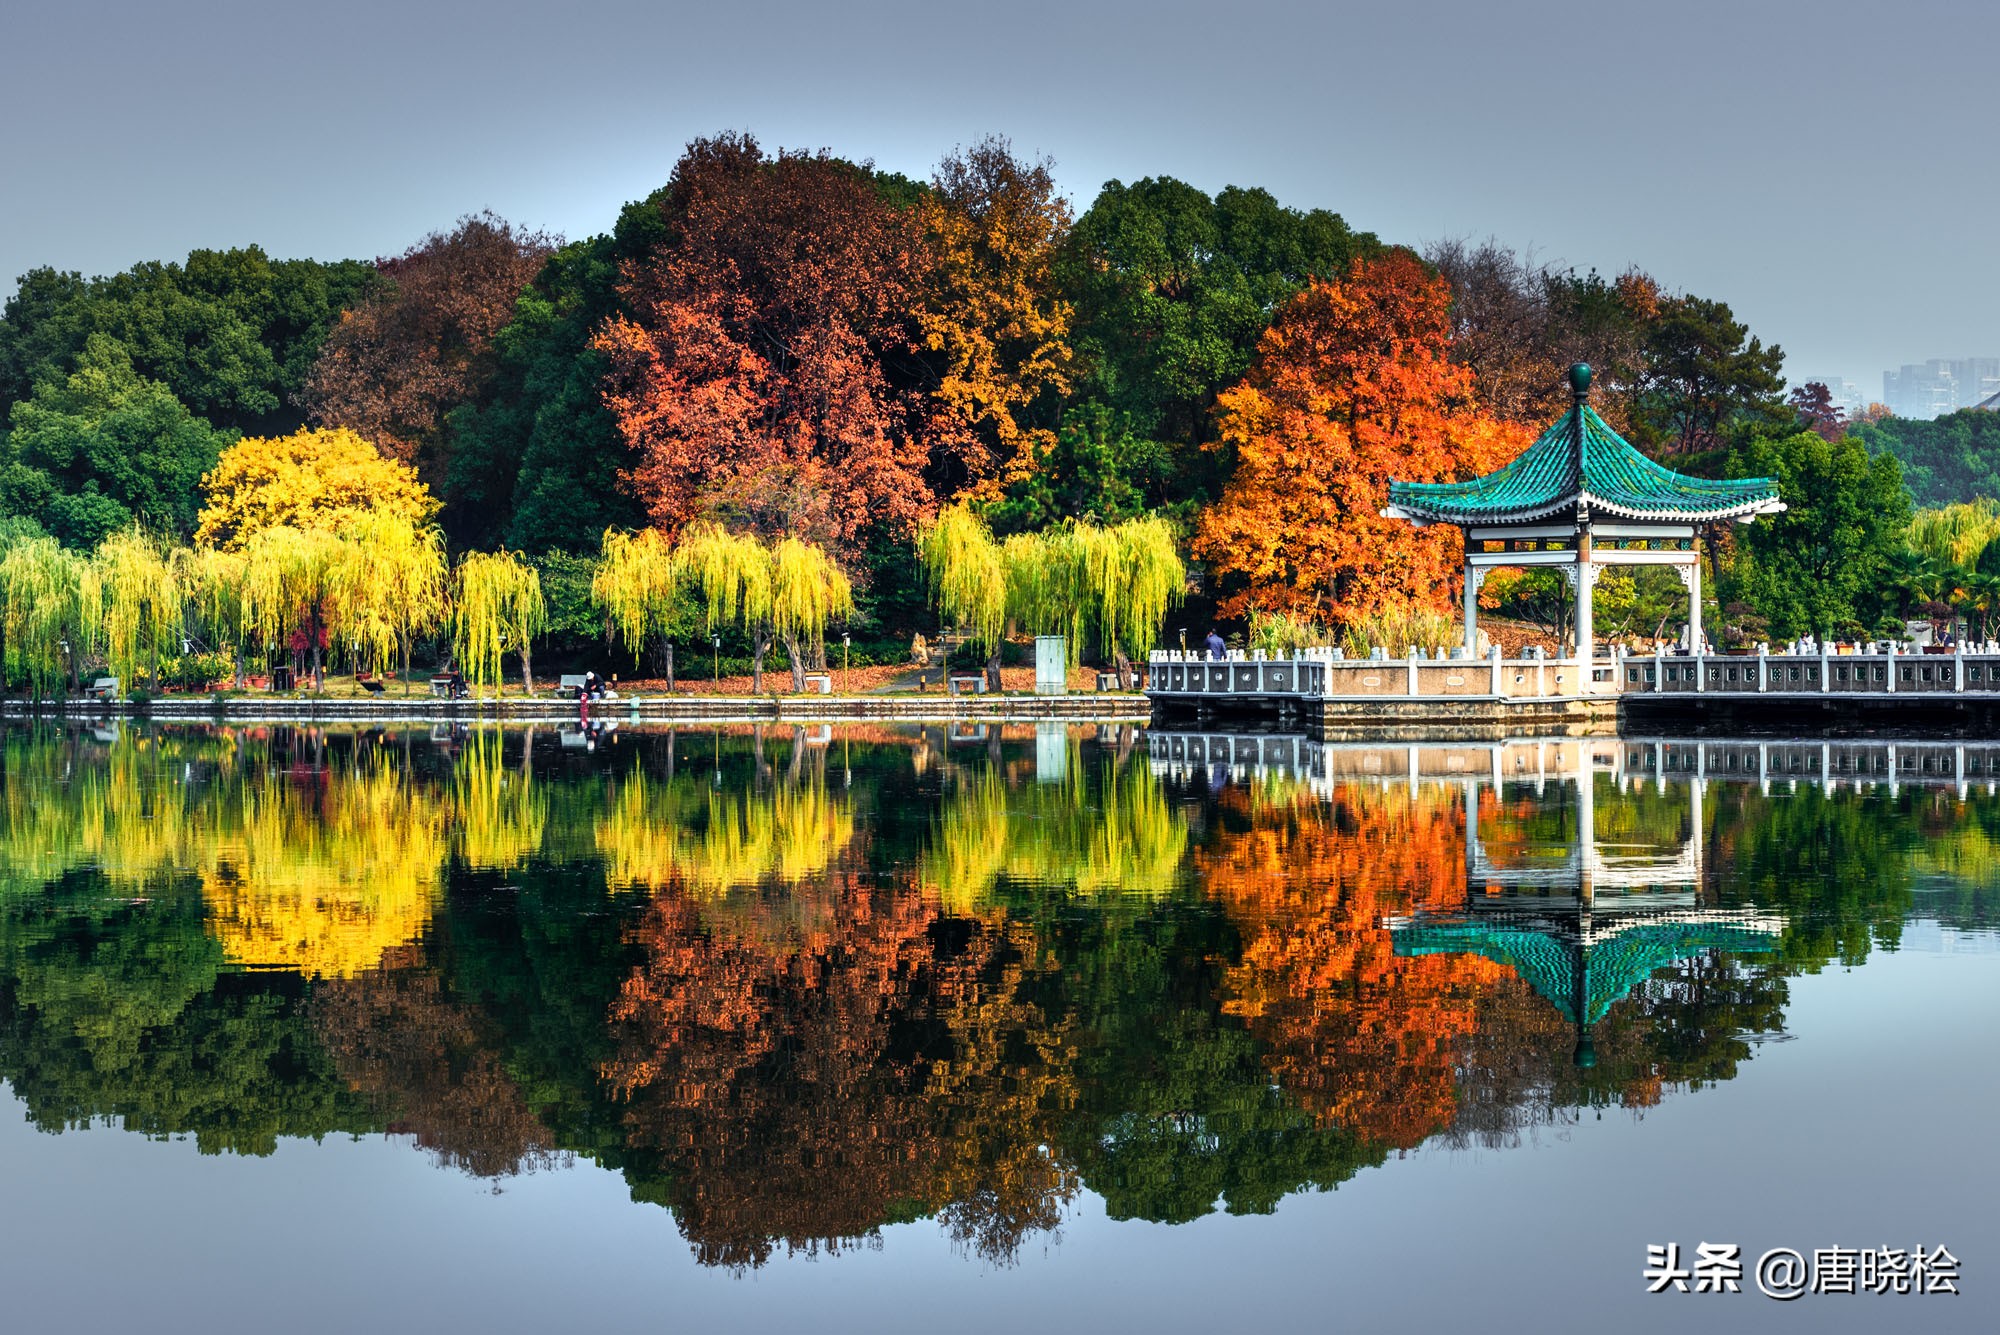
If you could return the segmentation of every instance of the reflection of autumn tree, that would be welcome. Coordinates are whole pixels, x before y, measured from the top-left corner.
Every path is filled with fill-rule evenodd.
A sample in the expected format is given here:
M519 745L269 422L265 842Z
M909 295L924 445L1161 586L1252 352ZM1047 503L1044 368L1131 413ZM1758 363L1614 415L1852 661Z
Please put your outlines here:
M704 904L674 888L661 892L636 931L646 955L611 1012L619 1050L603 1074L625 1107L629 1146L657 1151L668 1180L663 1193L705 1264L760 1265L779 1243L795 1251L837 1250L893 1221L941 1211L956 1236L985 1255L1009 1256L1025 1231L1052 1225L1072 1186L1065 1172L1044 1158L1047 1117L1067 1106L1065 1039L1022 994L1025 980L1045 967L1019 934L940 916L936 903L904 885L878 884L847 867L779 893Z
M851 802L827 789L822 779L763 791L700 792L692 781L662 782L635 771L620 784L615 798L596 824L596 846L607 865L607 879L613 887L657 889L676 880L702 892L719 892L772 879L791 885L822 872L854 838L855 822Z
M323 769L297 777L267 771L245 783L238 827L215 837L202 887L212 909L211 927L233 963L293 969L315 977L348 977L375 966L384 950L415 940L428 923L441 887L440 874L448 850L444 811L415 792L409 776L389 755L380 752L338 777Z
M410 1134L441 1163L480 1177L500 1177L535 1167L548 1158L551 1141L491 1046L488 1025L477 1013L447 994L443 981L415 946L385 950L380 968L326 982L315 993L311 1008L314 1028L350 1087L371 1099L387 1118L390 1132Z
M148 1136L192 1135L202 1153L269 1154L280 1135L319 1136L333 1131L364 1132L373 1125L359 1101L347 1095L299 1014L300 980L279 975L222 973L221 947L204 930L203 903L189 877L158 877L137 900L109 874L75 873L32 893L0 895L0 1077L24 1103L31 1123L53 1131L106 1118Z
M1507 974L1501 967L1474 956L1398 957L1381 919L1387 914L1452 908L1463 902L1464 814L1456 788L1414 796L1399 788L1352 785L1341 787L1326 808L1313 800L1252 806L1231 793L1223 799L1226 814L1247 826L1196 855L1206 886L1238 923L1244 939L1240 960L1224 979L1225 1012L1240 1017L1263 1046L1272 1075L1305 1109L1381 1143L1408 1148L1451 1122L1455 1105L1454 1066L1459 1045L1474 1023L1477 997Z

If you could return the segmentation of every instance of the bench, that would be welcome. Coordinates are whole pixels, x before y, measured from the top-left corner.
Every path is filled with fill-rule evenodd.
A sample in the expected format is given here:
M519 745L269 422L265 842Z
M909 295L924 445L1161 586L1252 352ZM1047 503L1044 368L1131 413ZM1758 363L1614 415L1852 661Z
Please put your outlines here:
M357 678L356 683L362 690L372 695L380 695L384 693L384 684L381 680L373 678Z
M987 693L987 684L985 676L980 674L968 674L948 676L948 691L955 696L964 691L980 694Z
M1106 691L1114 691L1123 689L1123 685L1118 672L1101 670L1096 673L1096 689L1101 692Z
M433 675L429 681L432 696L449 699L457 698L464 693L463 688L458 687L458 679L450 675Z
M586 682L586 674L562 674L554 690L554 694L559 698L575 699L579 696Z
M831 695L832 678L830 673L807 673L802 676L807 693L816 692L823 695Z
M115 677L100 677L94 680L85 693L88 698L104 701L115 699L119 693L120 681Z

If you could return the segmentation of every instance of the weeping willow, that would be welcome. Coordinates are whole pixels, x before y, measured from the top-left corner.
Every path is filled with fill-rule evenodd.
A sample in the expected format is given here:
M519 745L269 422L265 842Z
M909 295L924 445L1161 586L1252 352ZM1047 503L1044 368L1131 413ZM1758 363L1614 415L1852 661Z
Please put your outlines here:
M86 556L63 549L53 538L39 537L14 543L0 560L0 595L4 595L4 653L7 676L24 678L36 699L59 692L65 677L77 685L82 659L96 650L102 611L102 592L98 566Z
M109 673L129 686L143 667L155 691L160 686L160 661L164 652L177 655L181 652L186 618L185 565L153 538L135 527L110 535L100 544L93 558L102 595L104 650Z
M794 692L803 692L806 667L824 668L824 632L833 619L852 615L854 608L851 582L834 561L820 548L789 536L778 543L771 553L771 625L786 647L792 671Z
M439 626L446 609L447 571L443 535L435 526L416 524L404 516L385 510L367 510L356 514L340 532L352 555L340 568L340 602L346 611L345 634L355 648L357 661L380 673L398 665L408 693L409 661L414 640Z
M732 533L713 523L699 522L687 527L675 552L676 576L699 594L706 628L712 634L725 625L739 624L752 641L753 691L761 693L764 661L772 639L773 570L770 551L752 536Z
M245 582L247 562L243 552L203 546L176 552L192 630L218 649L230 652L233 664L233 685L239 688L243 685L245 648L251 633L252 613L246 594Z
M1974 501L1918 511L1913 517L1906 536L1907 545L1936 564L1942 570L1961 574L1974 572L1982 554L2000 535L2000 501L1982 498Z
M919 531L918 553L938 609L974 646L993 651L1005 633L1008 599L1008 562L985 522L962 502L942 510L935 521Z
M339 537L326 531L275 527L256 531L243 546L241 596L250 631L267 654L287 651L305 657L317 690L324 685L323 652L344 627L344 597L352 582L344 576L344 568L365 556Z
M1118 661L1121 669L1153 645L1166 612L1185 595L1186 570L1178 554L1171 525L1157 517L1144 517L1106 528L1086 521L1071 521L1038 533L1012 535L997 544L978 518L962 505L950 508L919 536L918 551L940 610L976 642L996 649L1009 620L1030 635L1063 635L1069 664L1075 667L1087 643Z
M466 679L476 686L500 685L502 653L513 649L521 658L524 688L533 693L531 639L546 627L547 613L537 572L508 551L495 554L470 553L458 563L451 619L454 653Z
M658 529L647 529L635 534L613 529L604 532L602 556L591 581L592 602L605 613L608 627L637 659L651 638L667 633L674 609L680 580L674 552Z

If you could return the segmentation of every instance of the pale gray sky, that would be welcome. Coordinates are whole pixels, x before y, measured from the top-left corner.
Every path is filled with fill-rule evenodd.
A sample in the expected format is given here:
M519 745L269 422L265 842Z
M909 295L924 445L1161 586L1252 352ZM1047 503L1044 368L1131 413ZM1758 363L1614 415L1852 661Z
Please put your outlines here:
M1758 333L1785 346L1790 373L1845 375L1878 396L1882 369L1931 356L2000 355L1994 140L2000 129L2000 4L1937 0L1692 0L1646 5L1448 0L1399 4L826 3L434 3L9 3L0 14L0 290L39 263L100 273L202 247L258 242L274 255L376 256L482 208L575 237L609 227L619 205L659 185L689 137L748 128L768 146L821 147L920 176L955 145L996 131L1049 156L1080 210L1104 180L1170 173L1203 187L1261 184L1290 205L1328 207L1394 241L1489 235L1582 268L1645 267L1669 285L1729 301Z

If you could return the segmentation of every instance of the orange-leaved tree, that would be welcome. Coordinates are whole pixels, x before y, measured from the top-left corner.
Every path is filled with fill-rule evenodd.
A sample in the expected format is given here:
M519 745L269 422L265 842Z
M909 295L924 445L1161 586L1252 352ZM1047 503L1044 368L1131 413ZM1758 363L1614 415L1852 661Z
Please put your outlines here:
M1203 514L1193 548L1221 579L1223 613L1237 616L1254 607L1343 624L1388 609L1450 610L1460 585L1461 538L1454 528L1419 529L1381 517L1389 480L1450 481L1477 475L1503 464L1530 441L1530 433L1479 412L1469 372L1449 361L1449 288L1416 257L1400 249L1357 262L1340 282L1314 281L1277 315L1247 376L1219 400L1219 449L1234 454L1235 467L1221 499Z
M924 348L936 378L934 392L958 429L942 432L934 476L943 499L967 489L990 495L1003 483L1018 481L1055 439L1049 421L1036 418L1037 405L1048 406L1069 390L1071 304L1060 296L1052 268L1072 224L1069 207L1054 185L1050 162L1017 159L1006 140L993 136L946 158L917 206L930 253L929 294L917 316Z

